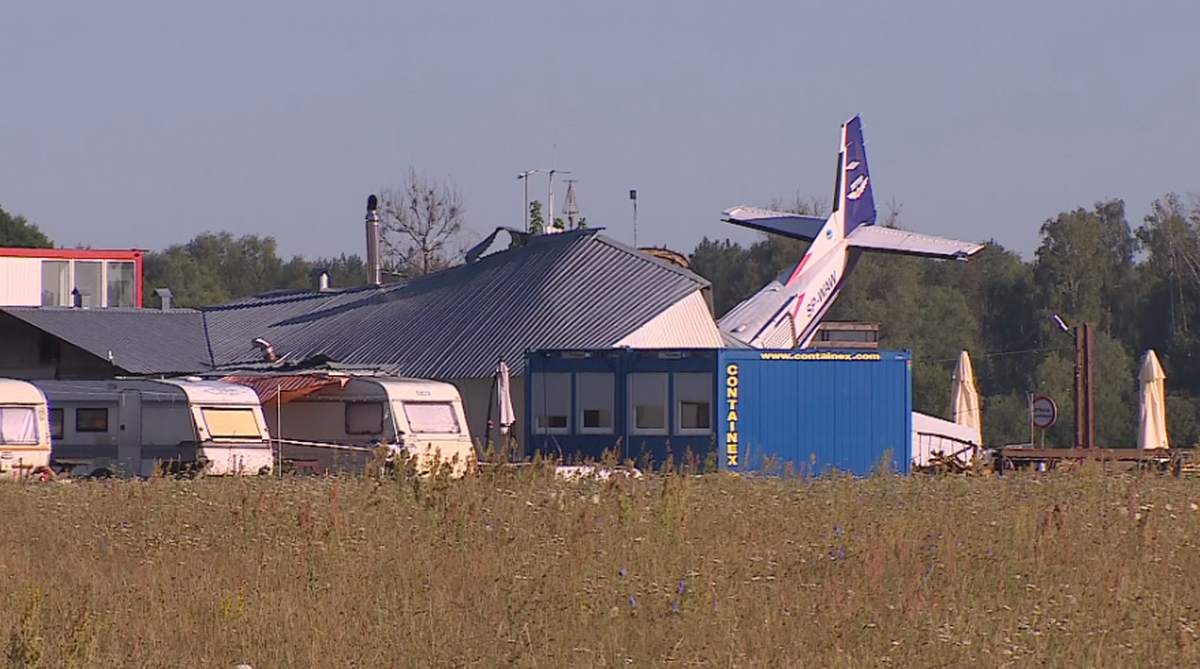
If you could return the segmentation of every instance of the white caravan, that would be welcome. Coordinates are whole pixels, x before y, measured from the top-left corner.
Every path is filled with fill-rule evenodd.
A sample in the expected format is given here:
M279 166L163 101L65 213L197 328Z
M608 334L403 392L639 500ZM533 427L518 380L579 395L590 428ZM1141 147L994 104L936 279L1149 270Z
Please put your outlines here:
M362 473L373 456L374 449L381 445L388 447L393 455L402 453L416 458L418 468L425 472L438 454L443 462L454 462L453 473L458 477L476 464L476 456L460 394L454 385L445 382L378 375L317 372L288 374L265 374L247 373L222 377L223 381L243 384L258 391L272 433L279 439L281 455L300 465L316 466L318 473ZM277 402L282 390L282 404Z
M51 454L51 433L49 424L47 400L42 392L30 382L0 377L0 479L19 479L29 476L36 468L49 466Z
M233 384L189 378L160 380L130 379L65 381L57 380L34 381L48 399L53 450L51 465L55 470L97 477L115 475L148 477L159 467L169 472L188 472L212 475L266 474L272 472L273 457L269 434L259 400L252 390Z

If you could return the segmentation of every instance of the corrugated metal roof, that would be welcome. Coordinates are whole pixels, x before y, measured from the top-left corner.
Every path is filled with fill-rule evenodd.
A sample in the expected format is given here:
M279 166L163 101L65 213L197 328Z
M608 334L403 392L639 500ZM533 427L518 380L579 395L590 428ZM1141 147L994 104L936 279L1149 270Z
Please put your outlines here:
M116 366L131 374L166 374L192 372L211 368L212 361L205 336L202 313L188 309L175 309L164 311L155 309L113 308L82 309L65 307L5 307L0 310L103 359L108 359L110 350Z
M704 295L701 291L696 291L667 309L638 329L618 342L617 346L636 348L723 348L723 335L717 327Z
M526 348L609 348L687 296L709 285L704 278L598 234L595 229L532 237L529 244L399 285L343 291L265 296L204 310L215 362L223 366L261 359L251 341L259 336L271 343L276 353L295 360L322 354L343 363L397 364L405 375L429 378L476 378L490 376L498 359L505 358L514 373L522 373Z

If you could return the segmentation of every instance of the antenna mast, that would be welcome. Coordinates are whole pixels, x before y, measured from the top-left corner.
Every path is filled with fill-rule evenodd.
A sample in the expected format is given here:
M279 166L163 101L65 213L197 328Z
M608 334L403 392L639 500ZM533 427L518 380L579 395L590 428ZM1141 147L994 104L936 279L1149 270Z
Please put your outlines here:
M579 213L579 208L577 202L573 184L578 180L575 179L566 179L567 187L566 199L564 205L562 214L567 218L567 229L574 229L576 220Z

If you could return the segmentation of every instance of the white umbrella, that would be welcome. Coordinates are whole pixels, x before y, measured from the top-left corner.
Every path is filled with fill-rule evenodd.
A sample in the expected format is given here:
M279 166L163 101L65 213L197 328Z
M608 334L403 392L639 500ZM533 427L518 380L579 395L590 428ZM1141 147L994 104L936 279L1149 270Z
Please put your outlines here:
M964 350L960 352L958 363L952 376L953 380L951 394L951 405L952 420L957 424L971 428L974 432L977 445L982 445L980 400L968 352Z
M1139 375L1140 387L1140 414L1138 444L1138 449L1168 449L1169 445L1166 424L1165 391L1165 374L1153 350L1147 350Z
M510 376L509 369L505 362L500 361L497 370L497 391L499 406L499 424L501 428L501 433L507 435L511 426L515 421L515 413L513 407L510 388Z

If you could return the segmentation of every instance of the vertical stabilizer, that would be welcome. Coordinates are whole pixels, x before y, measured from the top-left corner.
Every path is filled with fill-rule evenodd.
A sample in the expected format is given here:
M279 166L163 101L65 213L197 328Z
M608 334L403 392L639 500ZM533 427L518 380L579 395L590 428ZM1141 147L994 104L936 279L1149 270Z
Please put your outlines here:
M856 115L843 126L842 147L839 162L840 171L837 180L840 187L837 195L843 215L844 226L843 235L848 237L857 227L874 225L876 220L876 211L870 179L860 117Z

